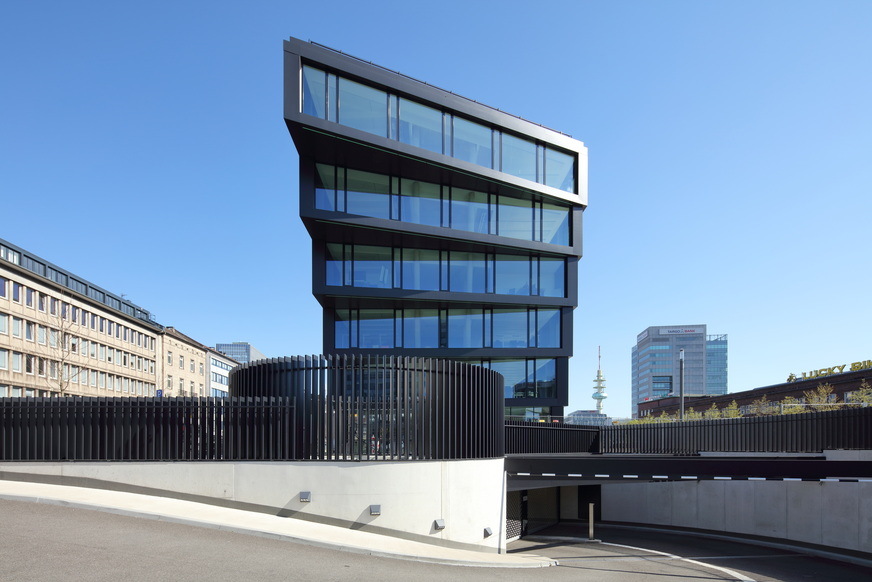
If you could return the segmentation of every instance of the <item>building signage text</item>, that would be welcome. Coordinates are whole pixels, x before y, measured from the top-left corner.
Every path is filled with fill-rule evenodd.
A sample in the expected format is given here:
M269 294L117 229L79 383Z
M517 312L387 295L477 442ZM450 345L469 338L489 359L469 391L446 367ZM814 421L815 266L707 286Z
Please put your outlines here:
M670 329L661 329L659 334L663 335L688 334L702 333L702 330L697 329L693 328L672 328Z
M850 366L844 365L834 366L803 372L800 377L791 373L786 381L790 382L813 379L823 377L844 373L846 370L851 372L869 369L872 369L872 360L853 362Z

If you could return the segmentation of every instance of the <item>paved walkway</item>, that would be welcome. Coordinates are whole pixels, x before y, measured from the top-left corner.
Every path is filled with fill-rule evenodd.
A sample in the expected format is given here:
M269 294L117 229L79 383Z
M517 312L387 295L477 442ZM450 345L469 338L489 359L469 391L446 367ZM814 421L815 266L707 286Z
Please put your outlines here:
M95 509L119 514L214 528L219 530L239 532L298 542L320 547L333 548L375 556L401 558L433 563L488 567L519 568L544 567L555 565L554 559L532 554L499 554L449 548L382 535L299 520L181 500L122 492L58 485L0 480L0 499L24 500L75 507Z

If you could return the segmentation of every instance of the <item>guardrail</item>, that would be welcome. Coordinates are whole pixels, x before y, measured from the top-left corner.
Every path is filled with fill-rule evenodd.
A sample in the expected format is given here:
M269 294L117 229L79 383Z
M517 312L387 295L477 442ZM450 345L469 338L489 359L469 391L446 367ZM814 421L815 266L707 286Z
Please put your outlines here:
M505 428L506 454L562 453L599 452L600 428L588 426L557 423L544 423L507 420Z

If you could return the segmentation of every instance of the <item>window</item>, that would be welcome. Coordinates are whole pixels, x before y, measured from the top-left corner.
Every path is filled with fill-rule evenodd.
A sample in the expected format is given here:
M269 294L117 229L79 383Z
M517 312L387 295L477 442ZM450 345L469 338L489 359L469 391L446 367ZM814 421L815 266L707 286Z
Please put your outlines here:
M22 332L22 326L23 320L19 318L12 316L12 336L20 339Z
M462 230L487 234L489 230L489 220L488 195L485 193L452 188L451 193L451 216L450 220L451 228Z
M8 358L9 350L0 348L0 370L8 370Z
M25 354L25 374L34 374L34 356L30 354Z
M22 353L18 352L12 352L12 371L20 373L22 369Z
M491 129L476 123L454 116L453 123L453 156L458 159L486 167L492 167L493 153L493 142Z
M303 66L303 73L302 77L303 85L303 113L317 117L321 119L326 119L327 93L326 83L327 75L324 71L307 66Z
M443 140L442 136L443 118L442 111L404 99L399 99L399 141L411 145L429 150L438 153L443 153ZM342 108L345 104L341 103Z
M39 311L44 312L46 311L46 301L47 297L46 295L42 293L38 293L37 303L38 309Z
M348 169L346 173L346 212L363 216L386 219L390 219L390 185L388 176L356 170Z
M575 169L574 156L560 152L550 148L545 148L545 184L569 192L575 192Z
M7 296L7 284L8 280L4 277L0 276L0 298L6 298Z
M34 330L35 326L33 322L25 321L25 339L28 341L34 341Z
M171 390L173 385L173 377L174 376L171 375L167 376L166 386L167 390Z
M405 309L403 320L403 347L410 348L438 348L440 344L439 331L439 317L437 309Z
M30 288L26 288L26 294L25 305L28 307L34 307L34 290Z
M204 375L204 365L205 364L201 363L199 365L199 373L200 375Z
M184 369L184 357L185 356L181 355L179 357L179 367L180 369Z
M509 134L502 133L502 171L509 174L528 180L536 182L537 178L537 162L536 157L537 147L535 143L519 138Z
M339 95L339 123L343 125L387 138L388 121L387 114L387 93L350 80L340 77L338 81Z
M387 288L392 288L392 255L391 248L360 245L355 245L353 253L353 283L354 287Z
M8 324L9 316L5 314L0 314L0 334L8 334Z
M12 301L19 303L21 302L21 294L22 286L16 282L12 282Z
M44 346L47 342L47 327L40 325L38 325L37 330L37 341Z
M190 361L190 372L195 372L195 362L193 358L191 358Z
M172 364L173 362L172 351L168 351L167 354L167 362L168 364Z
M399 204L400 208L399 220L410 223L438 227L442 225L441 211L442 207L441 193L442 187L438 184L406 179L399 180L400 192Z
M486 276L485 257L484 253L450 252L449 285L450 291L455 292L486 293Z

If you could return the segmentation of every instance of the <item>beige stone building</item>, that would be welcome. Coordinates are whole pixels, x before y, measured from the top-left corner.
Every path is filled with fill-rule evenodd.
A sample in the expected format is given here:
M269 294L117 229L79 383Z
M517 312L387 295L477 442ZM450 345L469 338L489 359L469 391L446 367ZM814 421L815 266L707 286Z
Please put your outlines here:
M164 383L163 396L208 396L207 385L207 356L208 348L172 327L167 327L163 329L162 340L162 363Z
M28 252L0 239L0 396L45 396L68 395L109 396L153 396L160 381L160 360L162 352L162 329L145 310Z

